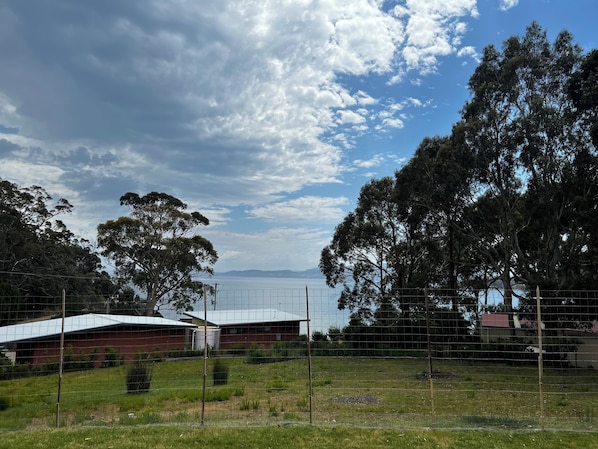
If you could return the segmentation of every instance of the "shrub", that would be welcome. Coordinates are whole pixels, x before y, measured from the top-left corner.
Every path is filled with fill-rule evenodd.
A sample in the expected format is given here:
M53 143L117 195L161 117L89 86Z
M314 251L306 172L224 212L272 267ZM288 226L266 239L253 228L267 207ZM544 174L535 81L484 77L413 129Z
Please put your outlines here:
M264 347L255 343L250 346L247 359L247 362L253 364L268 363L271 357L267 353Z
M228 382L229 366L221 359L217 358L214 362L212 376L213 374L213 385L226 385Z
M226 352L231 355L244 355L246 351L245 346L243 343L235 343L229 345Z
M126 379L127 391L130 394L137 394L149 392L150 388L153 369L153 365L147 357L138 357L128 368Z
M315 342L327 342L328 340L328 335L322 332L318 331L314 331L312 334L312 341Z
M203 350L181 349L174 349L167 352L167 357L172 359L185 358L195 358L202 357L204 354Z
M4 397L0 397L0 411L3 411L8 409L9 407L9 401L8 399Z
M101 366L105 368L110 367L114 367L119 366L123 364L123 359L120 357L117 349L107 346L104 348L105 356L102 362Z

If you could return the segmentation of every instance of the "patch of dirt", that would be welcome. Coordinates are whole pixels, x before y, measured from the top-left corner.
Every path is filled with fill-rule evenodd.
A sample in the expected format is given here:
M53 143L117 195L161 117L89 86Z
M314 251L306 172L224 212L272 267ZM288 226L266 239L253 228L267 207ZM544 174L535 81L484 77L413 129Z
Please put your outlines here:
M352 396L338 396L334 398L334 402L339 404L358 405L368 405L377 404L380 402L378 398L374 396L370 395L356 395Z

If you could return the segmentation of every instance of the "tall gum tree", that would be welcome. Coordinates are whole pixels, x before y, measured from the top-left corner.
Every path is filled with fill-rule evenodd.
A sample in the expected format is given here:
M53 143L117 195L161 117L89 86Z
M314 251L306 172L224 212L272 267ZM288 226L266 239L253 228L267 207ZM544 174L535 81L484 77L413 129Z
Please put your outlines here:
M100 273L101 260L91 249L89 242L76 237L58 217L70 213L74 207L64 198L55 201L41 186L21 187L7 180L0 179L0 290L2 294L0 301L0 325L9 324L22 320L55 313L61 310L61 292L66 291L66 310L68 315L89 311L95 311L102 307L105 301L103 292L105 284L109 282L105 273Z
M513 36L504 42L502 53L490 46L485 49L483 59L468 83L474 97L463 107L461 128L464 141L477 159L477 181L480 197L476 206L478 227L472 226L472 233L480 231L480 249L492 263L501 280L504 291L504 305L507 312L512 311L514 284L529 285L542 282L546 285L558 285L564 244L567 238L566 217L571 210L569 194L563 190L565 173L571 173L572 163L587 143L567 96L567 83L580 60L581 50L573 44L570 34L562 31L552 45L547 39L545 31L534 21L527 29L523 37Z
M160 307L169 304L177 310L187 310L205 287L203 283L192 278L195 273L213 274L213 265L217 260L217 253L210 241L195 233L197 227L209 225L208 219L198 212L186 212L187 205L180 200L165 193L151 192L144 196L133 193L127 193L120 198L120 204L129 206L131 210L130 216L126 216L98 225L98 245L103 248L102 255L115 261L117 275L128 280L137 288L145 292L145 306L142 312L149 317L158 311Z

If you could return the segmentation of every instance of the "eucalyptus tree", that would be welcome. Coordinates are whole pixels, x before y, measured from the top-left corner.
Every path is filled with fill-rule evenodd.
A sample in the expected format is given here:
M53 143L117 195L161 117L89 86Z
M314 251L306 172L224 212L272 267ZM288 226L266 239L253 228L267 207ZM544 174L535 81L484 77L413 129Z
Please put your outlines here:
M580 66L572 75L568 87L568 93L573 102L577 112L588 127L594 148L598 148L598 50L594 49L587 54L583 59Z
M101 262L87 241L76 237L59 217L72 211L73 207L67 200L62 198L56 201L40 186L23 187L6 180L0 180L0 289L2 293L2 311L0 322L8 324L17 320L60 311L62 290L67 291L67 312L71 314L96 309L104 300L101 285Z
M523 37L513 36L505 41L502 52L497 51L492 45L486 48L481 62L468 83L474 97L463 107L462 118L463 140L477 160L477 181L480 197L476 210L478 227L471 227L472 234L479 233L480 249L493 266L503 284L505 310L512 310L513 285L520 283L531 285L541 282L548 287L558 285L562 281L563 249L569 236L566 224L572 210L569 192L565 188L567 174L571 174L579 154L587 149L587 141L572 110L567 88L570 77L580 63L581 49L573 43L569 33L561 32L552 45L548 40L545 33L537 23L531 23Z
M196 273L213 274L213 265L217 259L217 253L210 241L195 233L197 227L209 225L209 220L197 211L187 212L187 205L180 200L165 193L151 192L144 196L133 193L127 193L120 198L120 204L129 206L131 211L130 216L124 216L98 225L98 245L103 249L102 254L115 262L117 276L127 280L136 288L142 290L145 294L143 313L150 316L166 304L171 305L177 310L188 309L205 287L203 283L193 278Z
M431 269L425 262L429 249L420 230L405 219L409 205L398 201L396 180L391 177L371 180L362 187L355 210L347 215L343 221L336 227L332 240L321 252L320 267L330 288L340 285L343 287L339 300L339 309L348 309L367 323L372 323L384 315L388 317L400 311L403 316L408 316L415 300L409 295L404 295L405 289L422 286L422 280L428 277L425 272Z
M405 210L405 219L424 232L428 237L428 241L435 243L436 252L428 263L434 266L426 285L445 288L456 294L465 280L471 275L471 255L472 243L463 231L463 221L464 213L474 200L474 192L472 191L473 161L469 152L456 145L453 136L425 138L418 147L409 163L396 172L397 195L402 203L410 205Z
M572 248L579 256L573 260L578 266L571 266L570 271L580 277L574 288L595 289L598 282L598 209L598 149L598 50L594 49L584 57L580 66L572 75L569 86L569 94L572 100L576 112L580 118L583 130L589 134L592 144L587 146L578 153L573 165L572 171L576 176L567 176L566 180L572 180L576 182L568 182L565 188L571 193L573 209L578 212L569 227L571 233L583 237L576 239L576 247Z

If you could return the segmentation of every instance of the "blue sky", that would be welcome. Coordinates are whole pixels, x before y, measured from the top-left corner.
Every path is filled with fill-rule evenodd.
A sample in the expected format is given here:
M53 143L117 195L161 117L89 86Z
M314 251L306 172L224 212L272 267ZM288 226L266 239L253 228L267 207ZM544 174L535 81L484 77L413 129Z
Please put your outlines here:
M76 208L64 221L75 234L94 242L96 225L129 213L118 201L122 193L160 191L173 195L210 218L210 225L198 231L213 242L220 256L215 271L251 269L305 269L317 266L321 249L329 242L336 225L353 209L360 189L370 178L391 175L408 160L424 137L448 134L468 96L467 83L485 46L492 44L499 48L507 37L521 35L534 19L547 31L550 40L566 29L586 52L598 46L595 24L598 8L596 0L410 0L396 1L356 0L220 1L148 0L107 1L87 0L3 0L0 9L0 177L24 186L41 185L55 198L66 197Z

